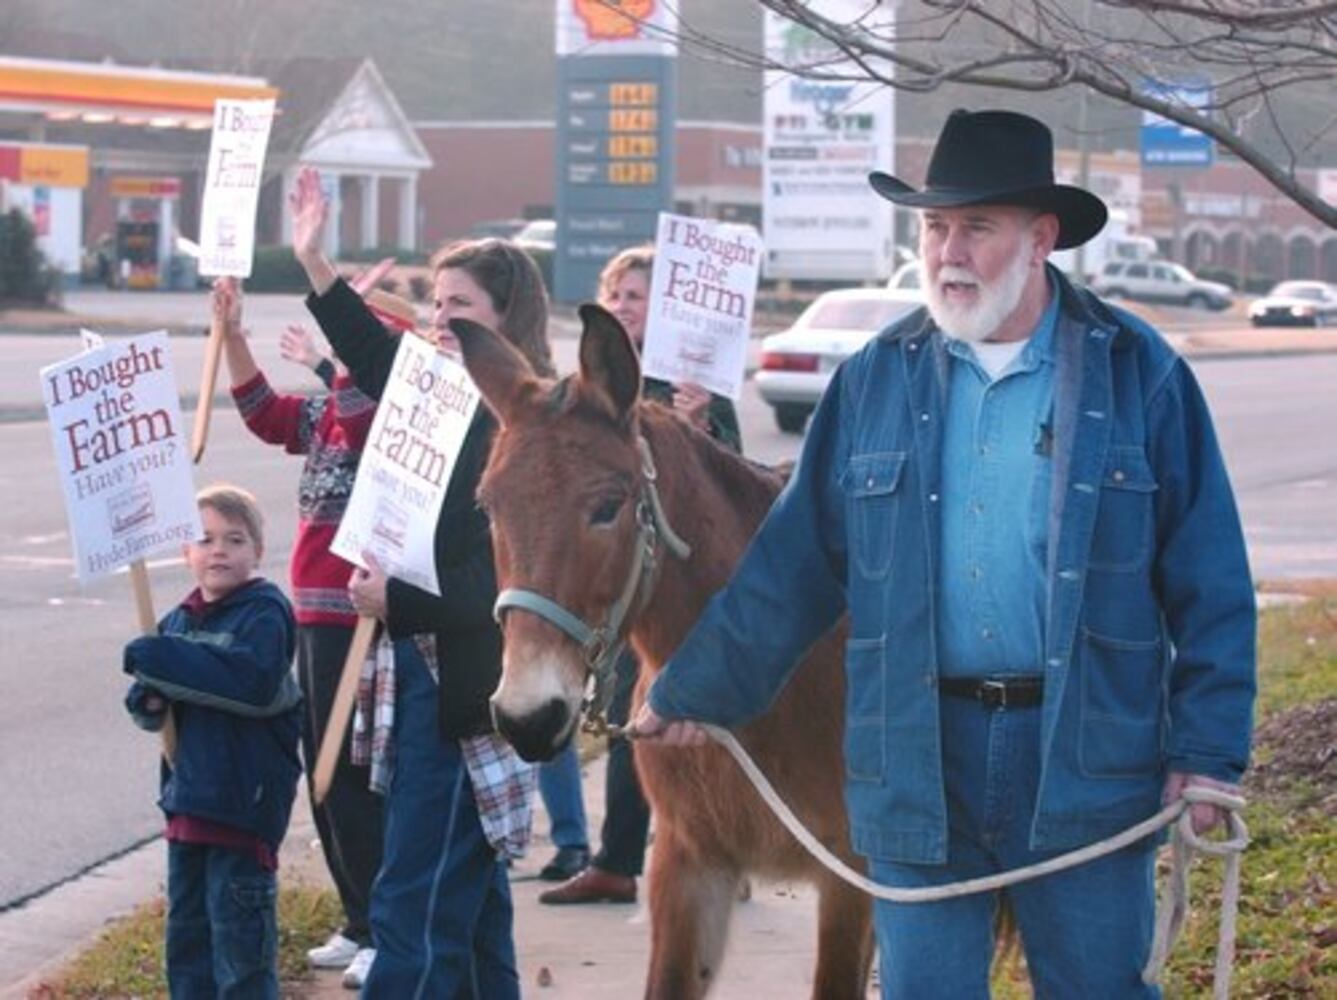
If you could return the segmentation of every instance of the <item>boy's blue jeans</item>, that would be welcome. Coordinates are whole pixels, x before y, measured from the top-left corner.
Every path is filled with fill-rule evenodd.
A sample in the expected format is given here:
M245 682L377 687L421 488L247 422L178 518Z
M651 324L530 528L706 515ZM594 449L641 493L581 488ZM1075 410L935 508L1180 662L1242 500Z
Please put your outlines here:
M1092 1000L1159 997L1159 990L1141 983L1140 973L1149 955L1154 921L1154 841L1150 839L1113 855L1005 890L1020 931L1035 997ZM990 711L975 701L945 696L941 701L943 759L949 820L948 864L939 867L871 861L871 876L881 883L905 887L943 884L1021 867L1062 852L1031 852L1028 842L1039 777L1039 708ZM936 903L911 904L875 903L882 998L987 998L997 893L984 893Z
M277 957L276 874L261 867L251 853L225 847L168 842L168 908L166 932L166 964L170 995L175 1000L278 999Z
M576 742L573 738L558 756L540 766L538 777L539 791L550 820L550 837L555 847L588 849L589 844L586 815L584 807L580 765Z
M382 867L372 887L370 914L376 957L361 995L376 1000L519 1000L520 992L512 932L513 912L506 870L483 832L474 793L458 741L443 739L438 726L438 691L416 646L410 641L396 642L395 769L386 803Z

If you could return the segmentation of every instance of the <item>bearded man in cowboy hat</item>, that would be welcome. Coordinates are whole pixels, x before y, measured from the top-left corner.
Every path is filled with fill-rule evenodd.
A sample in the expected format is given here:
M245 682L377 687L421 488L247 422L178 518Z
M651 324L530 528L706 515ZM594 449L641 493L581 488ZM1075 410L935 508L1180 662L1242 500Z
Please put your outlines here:
M636 724L642 736L690 746L705 737L688 719L734 726L765 710L802 653L847 611L845 781L853 843L878 881L899 886L943 884L1021 867L1102 839L1151 816L1190 784L1234 788L1247 762L1255 681L1255 605L1239 519L1205 403L1190 369L1148 324L1071 285L1046 259L1054 249L1081 245L1105 224L1106 207L1090 192L1054 183L1051 134L1045 125L1017 112L954 112L946 122L920 191L883 173L869 177L879 195L919 210L928 307L884 330L836 372L812 422L796 472L737 569L654 684ZM1153 931L1153 843L1150 839L1113 855L1008 889L1038 997L1158 996L1141 978ZM987 997L996 893L921 905L875 904L883 997ZM1200 830L1220 820L1213 806L1198 805L1193 819Z

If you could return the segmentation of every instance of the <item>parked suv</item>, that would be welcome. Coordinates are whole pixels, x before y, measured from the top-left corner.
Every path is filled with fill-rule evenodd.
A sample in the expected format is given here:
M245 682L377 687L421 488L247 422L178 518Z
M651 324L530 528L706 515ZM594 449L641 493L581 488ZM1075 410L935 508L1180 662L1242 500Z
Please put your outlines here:
M1163 261L1112 261L1105 264L1092 286L1097 293L1105 297L1174 304L1206 309L1225 309L1231 304L1233 291L1226 285L1198 279L1182 265Z

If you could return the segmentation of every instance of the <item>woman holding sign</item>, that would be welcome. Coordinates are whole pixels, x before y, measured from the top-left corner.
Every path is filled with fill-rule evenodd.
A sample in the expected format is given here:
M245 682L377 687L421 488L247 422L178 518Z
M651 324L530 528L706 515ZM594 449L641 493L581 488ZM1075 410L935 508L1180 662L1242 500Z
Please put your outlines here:
M598 301L619 320L639 351L643 348L649 307L649 294L654 261L654 246L646 245L623 250L610 259L599 276ZM734 451L741 452L741 433L733 403L728 398L714 394L694 383L671 383L647 376L643 381L642 391L644 398L670 406L694 425Z
M533 773L494 732L487 702L500 679L501 635L492 617L496 586L488 520L473 499L496 424L487 410L479 408L458 455L435 532L435 559L440 598L387 575L372 561L349 582L350 597L360 613L381 618L396 642L392 702L376 706L393 714L394 772L387 792L383 864L372 894L371 919L377 954L365 986L366 996L480 996L502 1000L519 996L509 885L501 856L517 854L528 837ZM512 243L486 240L448 246L434 259L435 327L444 351L454 344L447 322L461 316L497 329L524 353L538 372L552 374L546 331L546 299L541 277L529 257ZM308 168L300 173L292 201L294 249L313 286L307 304L362 392L379 399L391 374L398 344L337 273L322 251L328 207L317 172Z

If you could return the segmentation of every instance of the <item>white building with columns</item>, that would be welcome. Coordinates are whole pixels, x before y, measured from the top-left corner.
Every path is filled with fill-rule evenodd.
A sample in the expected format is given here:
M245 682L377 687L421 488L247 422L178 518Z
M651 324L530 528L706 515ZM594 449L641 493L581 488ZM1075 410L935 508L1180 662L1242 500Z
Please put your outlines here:
M275 67L267 76L279 88L281 113L276 121L268 165L275 175L261 195L261 241L291 244L291 222L285 205L300 168L307 164L319 169L331 200L331 222L327 229L328 251L334 257L354 251L374 249L418 249L422 244L418 188L419 175L433 163L394 95L371 60L299 59Z

